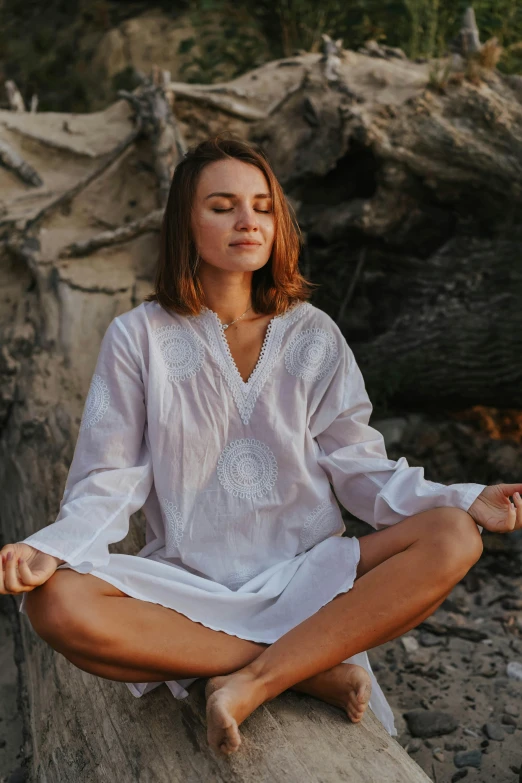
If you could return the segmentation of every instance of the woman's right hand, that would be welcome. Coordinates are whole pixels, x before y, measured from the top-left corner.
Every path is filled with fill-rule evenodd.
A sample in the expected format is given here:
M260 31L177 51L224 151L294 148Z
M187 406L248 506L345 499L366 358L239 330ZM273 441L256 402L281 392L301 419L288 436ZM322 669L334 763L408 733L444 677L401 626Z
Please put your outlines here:
M63 561L56 557L44 553L28 544L19 543L5 545L0 551L0 555L2 559L2 569L0 573L0 594L17 594L30 591L48 580Z

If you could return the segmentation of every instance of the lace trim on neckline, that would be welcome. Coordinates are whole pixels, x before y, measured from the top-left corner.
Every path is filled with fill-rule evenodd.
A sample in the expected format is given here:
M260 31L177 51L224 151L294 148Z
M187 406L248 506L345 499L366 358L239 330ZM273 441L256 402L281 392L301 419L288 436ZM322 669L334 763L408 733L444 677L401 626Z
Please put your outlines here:
M207 336L211 353L218 365L232 393L241 418L244 424L248 424L258 397L273 368L278 356L283 336L287 328L305 314L311 306L308 302L299 302L283 314L273 317L269 322L258 359L254 368L247 381L244 381L234 360L221 322L217 314L208 308L203 308L203 323Z

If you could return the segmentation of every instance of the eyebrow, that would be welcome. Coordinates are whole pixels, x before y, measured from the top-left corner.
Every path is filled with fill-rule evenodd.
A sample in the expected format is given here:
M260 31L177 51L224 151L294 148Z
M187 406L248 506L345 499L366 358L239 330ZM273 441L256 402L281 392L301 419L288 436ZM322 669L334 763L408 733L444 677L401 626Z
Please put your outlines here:
M205 197L205 200L214 196L219 196L227 198L236 198L235 194L231 193L223 192L213 192ZM254 198L271 198L271 195L266 193L255 194Z

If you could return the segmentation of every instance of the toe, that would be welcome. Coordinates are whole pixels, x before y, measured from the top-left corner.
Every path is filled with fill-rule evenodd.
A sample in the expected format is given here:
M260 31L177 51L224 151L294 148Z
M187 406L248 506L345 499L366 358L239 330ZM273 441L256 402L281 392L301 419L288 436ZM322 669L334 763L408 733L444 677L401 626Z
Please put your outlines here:
M220 746L220 750L228 755L237 752L241 744L241 738L231 731L227 731L226 735L222 742Z

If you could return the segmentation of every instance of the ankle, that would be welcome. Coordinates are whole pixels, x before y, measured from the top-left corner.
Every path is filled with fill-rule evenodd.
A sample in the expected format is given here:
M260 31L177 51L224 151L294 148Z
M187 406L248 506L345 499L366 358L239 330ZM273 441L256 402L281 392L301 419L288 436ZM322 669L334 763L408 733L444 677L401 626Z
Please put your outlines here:
M265 663L256 659L239 671L247 677L248 677L254 690L260 699L260 703L272 700L281 692L276 686Z

